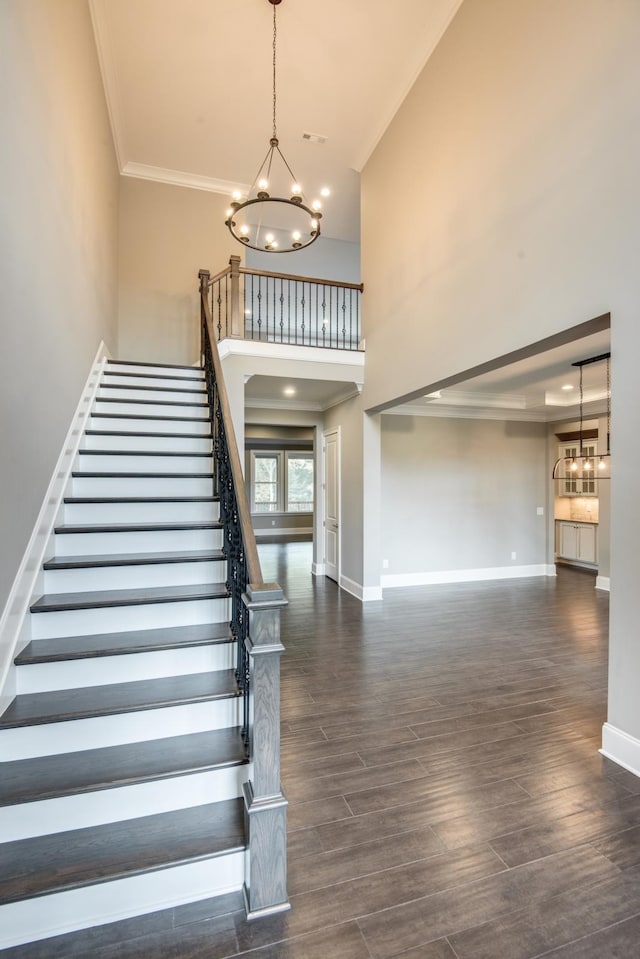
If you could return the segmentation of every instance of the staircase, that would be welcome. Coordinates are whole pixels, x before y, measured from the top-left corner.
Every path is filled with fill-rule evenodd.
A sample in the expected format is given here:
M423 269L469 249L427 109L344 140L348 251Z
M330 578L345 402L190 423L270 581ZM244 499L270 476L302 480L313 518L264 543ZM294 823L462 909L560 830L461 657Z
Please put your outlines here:
M214 490L211 426L203 370L111 361L106 365L53 538L54 548L43 569L44 592L31 603L31 640L16 657L17 695L0 721L0 948L239 889L245 881L245 803L242 796L249 769L241 735L242 707L235 676L235 645L229 632L230 608L222 526Z

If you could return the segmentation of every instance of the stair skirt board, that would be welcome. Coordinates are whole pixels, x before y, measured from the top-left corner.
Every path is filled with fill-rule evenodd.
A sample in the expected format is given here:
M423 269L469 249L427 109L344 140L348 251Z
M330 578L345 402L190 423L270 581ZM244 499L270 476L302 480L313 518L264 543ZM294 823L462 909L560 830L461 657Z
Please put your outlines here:
M130 387L107 385L101 384L97 395L99 399L116 399L120 401L131 400L150 400L154 403L173 402L179 402L193 405L206 402L206 393L189 385L177 383L170 388Z
M182 529L163 531L139 530L128 532L88 532L84 533L62 532L54 534L55 554L60 557L102 554L118 554L128 551L139 553L146 552L157 552L161 550L191 550L218 549L222 547L223 534L220 528L197 527L192 529Z
M103 716L76 719L0 730L0 749L4 760L9 761L55 755L72 746L76 752L136 742L148 742L158 739L238 726L241 725L242 701L239 696L228 698L214 699Z
M152 497L163 496L209 496L213 495L214 481L212 474L201 471L191 474L177 475L173 472L153 474L143 471L139 473L115 472L110 474L96 471L76 472L72 478L72 497L139 497L145 494Z
M187 773L151 781L134 783L0 808L0 844L55 833L59 833L210 804L214 796L216 802L242 798L243 784L247 781L249 768L247 762L199 772Z
M78 453L74 472L80 471L106 473L185 473L213 477L213 459L210 452L194 453L180 453L175 451L171 454L149 451L143 452L127 451L123 452L80 449Z
M64 502L64 525L96 524L101 525L137 522L157 523L164 522L193 522L216 521L219 515L218 503L205 498L200 501L191 501L187 498L182 502L165 498L156 502L152 499L146 502L125 501L119 502Z
M230 602L226 588L227 566L214 479L211 426L203 373L200 368L110 361L94 371L91 403L85 403L79 442L70 454L47 536L49 551L38 560L37 595L32 597L24 648L12 666L17 696L0 719L0 767L5 766L4 790L0 783L0 849L11 864L0 905L0 949L241 890L247 867L242 828L243 791L250 774L240 734L244 708L234 677L237 651L229 636ZM144 817L173 816L180 842L157 849L154 837L168 828L165 820L145 827ZM183 844L181 812L204 827ZM91 845L110 851L96 867ZM28 881L21 872L24 855L29 863ZM221 832L211 831L220 816Z
M126 413L117 414L113 412L94 411L89 420L89 428L94 431L115 431L139 434L176 433L197 434L211 437L211 426L208 416L190 417L176 413L163 418L153 414L130 410Z
M130 451L141 453L149 451L163 453L176 452L181 454L206 453L211 454L212 444L211 436L200 436L167 434L163 435L146 433L140 434L109 433L105 431L92 432L86 431L82 446L84 450L100 450L104 451L113 450L119 453L123 451Z
M118 371L113 371L108 366L105 368L102 386L120 386L126 388L137 387L152 390L161 389L202 391L204 387L204 378L196 376L192 377L142 373Z
M0 948L44 939L60 934L137 916L240 890L243 886L245 850L237 849L230 852L194 862L176 865L114 880L21 901L0 906Z
M117 655L23 665L17 667L17 692L22 695L66 689L79 689L91 686L112 685L122 682L123 656ZM127 682L133 682L233 669L236 663L235 643L228 642L215 644L128 654L126 658L126 672Z
M140 565L98 566L91 568L44 570L44 592L48 594L77 592L81 591L120 590L131 588L155 588L153 587L223 583L226 578L226 563L222 561L209 561Z

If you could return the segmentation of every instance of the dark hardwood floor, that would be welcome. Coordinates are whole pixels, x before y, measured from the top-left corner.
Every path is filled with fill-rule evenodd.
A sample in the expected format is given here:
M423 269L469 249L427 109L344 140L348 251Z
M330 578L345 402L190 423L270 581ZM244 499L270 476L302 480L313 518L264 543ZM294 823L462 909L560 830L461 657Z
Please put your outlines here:
M282 583L291 602L283 615L283 784L289 800L290 913L247 924L237 894L5 952L8 959L91 955L95 959L217 959L240 955L257 959L510 959L637 959L640 955L640 780L599 756L600 734L606 711L608 594L594 590L594 576L562 567L556 579L516 580L387 591L384 603L361 604L329 581L310 577L311 544L261 543L264 576Z

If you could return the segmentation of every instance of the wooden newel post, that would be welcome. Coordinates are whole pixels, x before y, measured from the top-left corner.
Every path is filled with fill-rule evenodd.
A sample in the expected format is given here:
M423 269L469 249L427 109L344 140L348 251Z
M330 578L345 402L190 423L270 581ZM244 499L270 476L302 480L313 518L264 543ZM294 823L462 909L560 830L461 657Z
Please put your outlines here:
M247 850L244 892L248 919L257 918L290 909L286 886L286 800L280 783L280 657L284 649L280 639L280 609L288 603L277 583L267 583L258 585L249 584L242 599L250 617L246 645L250 664L249 695L250 778L244 787Z
M200 286L199 288L201 297L200 302L200 351L201 363L204 368L204 332L203 328L205 320L204 309L202 303L202 298L206 296L210 277L210 271L201 269L198 274L200 282Z
M237 255L231 255L229 263L230 267L230 283L231 287L230 302L231 318L230 316L231 328L228 333L231 337L240 338L244 338L244 311L240 306L240 269L241 257Z

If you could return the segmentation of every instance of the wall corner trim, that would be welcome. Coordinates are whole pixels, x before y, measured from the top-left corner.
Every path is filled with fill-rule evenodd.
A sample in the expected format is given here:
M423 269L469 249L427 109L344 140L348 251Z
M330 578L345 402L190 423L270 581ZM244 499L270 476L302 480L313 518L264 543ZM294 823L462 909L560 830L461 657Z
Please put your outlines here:
M312 563L312 575L317 576L326 576L326 563Z
M381 586L364 586L341 574L339 585L344 590L363 602L374 601L381 601L383 598Z
M640 778L640 740L628 734L609 723L604 722L602 732L602 746L599 751L604 756Z

